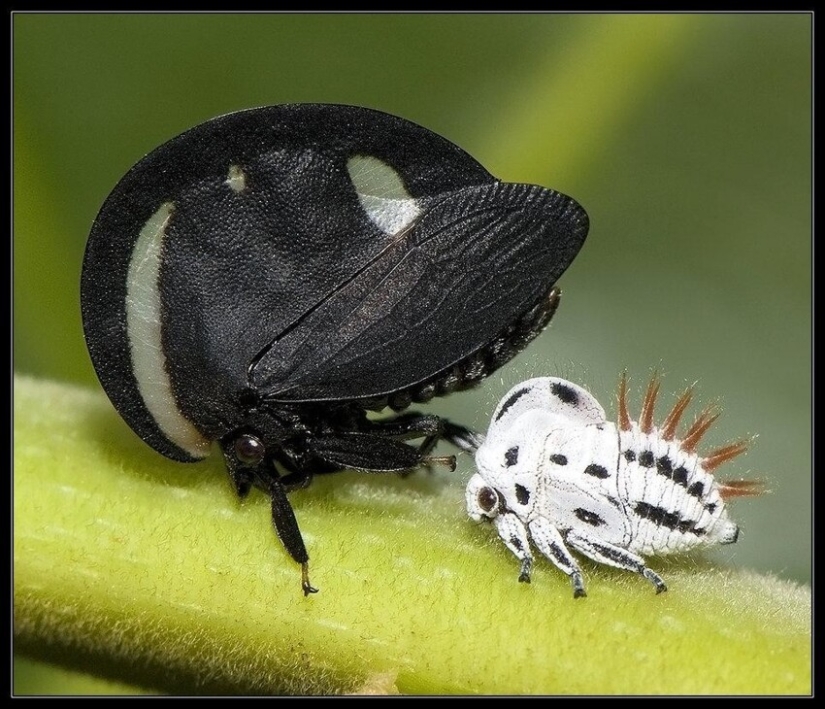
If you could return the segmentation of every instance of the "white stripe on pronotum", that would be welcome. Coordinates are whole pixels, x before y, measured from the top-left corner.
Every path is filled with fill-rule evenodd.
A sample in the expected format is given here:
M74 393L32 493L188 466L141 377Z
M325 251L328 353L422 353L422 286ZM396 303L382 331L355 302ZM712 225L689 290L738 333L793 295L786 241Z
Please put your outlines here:
M134 374L140 394L149 412L161 430L168 439L195 458L203 458L209 454L210 444L181 412L175 399L166 366L166 358L162 345L161 331L162 327L159 282L163 237L174 208L173 202L165 202L148 220L141 231L134 247L128 269L126 299L126 321Z

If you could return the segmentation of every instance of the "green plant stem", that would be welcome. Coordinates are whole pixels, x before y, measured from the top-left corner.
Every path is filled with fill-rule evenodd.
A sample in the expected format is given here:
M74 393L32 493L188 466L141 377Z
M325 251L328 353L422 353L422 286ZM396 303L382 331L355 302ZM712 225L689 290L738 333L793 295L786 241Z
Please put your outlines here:
M668 581L669 591L656 597L647 581L630 574L585 564L589 597L573 601L569 581L548 563L538 562L531 585L517 583L518 565L488 527L473 525L464 513L463 488L471 462L465 455L458 472L398 476L349 473L329 476L290 496L311 555L311 579L321 592L306 598L301 594L299 569L282 549L271 528L267 498L255 492L243 505L234 498L219 459L188 466L168 461L144 445L123 424L101 392L20 377L15 380L14 469L14 624L16 648L23 654L150 689L169 693L334 693L338 692L473 693L808 694L811 690L810 589L777 579L709 565L696 559L651 563Z

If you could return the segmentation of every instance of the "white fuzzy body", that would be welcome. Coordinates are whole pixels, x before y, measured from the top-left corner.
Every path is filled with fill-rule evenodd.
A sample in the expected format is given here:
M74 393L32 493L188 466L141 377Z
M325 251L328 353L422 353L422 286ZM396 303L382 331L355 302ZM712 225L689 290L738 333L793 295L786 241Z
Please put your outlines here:
M584 594L580 571L567 546L599 562L640 573L656 585L658 592L666 589L660 578L646 567L642 556L683 552L699 546L736 542L739 529L729 518L717 481L703 466L703 458L672 435L669 441L661 428L647 424L647 433L637 421L625 420L623 428L607 421L602 407L584 388L557 378L540 378L521 383L504 397L495 412L486 439L476 453L477 472L467 486L467 510L472 519L492 521L503 541L522 562L520 581L528 581L532 562L531 543L572 578L576 597Z

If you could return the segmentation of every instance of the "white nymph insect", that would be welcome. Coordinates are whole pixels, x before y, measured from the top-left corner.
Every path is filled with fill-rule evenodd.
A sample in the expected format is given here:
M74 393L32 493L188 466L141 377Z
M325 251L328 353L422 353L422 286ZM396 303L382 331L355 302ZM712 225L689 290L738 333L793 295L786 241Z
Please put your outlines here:
M529 582L533 560L530 539L540 552L571 578L574 597L586 596L581 570L568 547L598 562L640 574L654 584L657 594L667 589L661 577L646 566L643 556L679 553L699 546L735 543L740 528L728 518L727 498L760 494L763 485L757 481L717 481L712 474L718 466L746 451L747 441L734 442L702 455L696 452L697 444L719 414L712 409L704 410L679 439L675 431L693 393L690 387L678 400L660 427L653 424L653 413L660 385L655 376L646 390L639 422L631 420L627 406L627 382L623 375L618 395L618 423L607 422L603 407L582 386L554 377L531 379L514 387L501 401L494 414L485 442L478 448L475 458L478 471L469 481L466 492L467 512L475 521L491 521L507 547L522 562L518 581Z

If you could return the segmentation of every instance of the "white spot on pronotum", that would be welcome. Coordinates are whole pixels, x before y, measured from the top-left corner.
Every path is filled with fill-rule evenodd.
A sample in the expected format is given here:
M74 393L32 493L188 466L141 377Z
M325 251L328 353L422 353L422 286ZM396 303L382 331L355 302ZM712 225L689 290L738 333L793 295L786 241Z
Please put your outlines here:
M166 367L166 357L162 347L161 330L161 309L159 282L163 238L175 205L167 201L147 221L140 233L132 253L127 276L126 311L127 334L130 345L133 370L139 391L150 414L166 437L193 457L202 458L209 454L210 444L178 409Z
M245 181L245 174L238 165L231 165L225 182L234 192L238 193L244 190L246 186Z
M407 191L399 174L388 164L372 156L356 155L348 160L347 165L348 172L358 195L361 205L371 221L383 231L389 234L396 234L412 224L422 211L419 204Z

